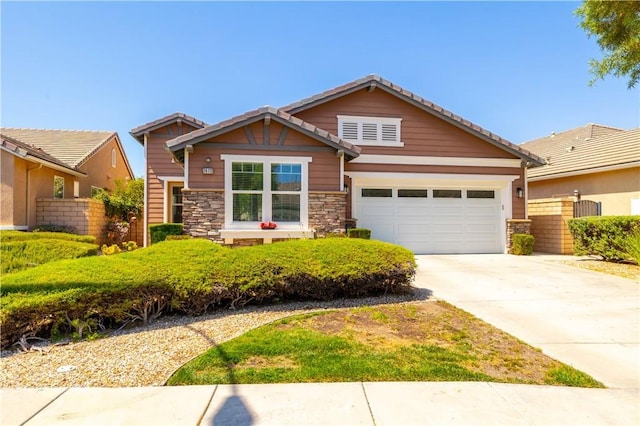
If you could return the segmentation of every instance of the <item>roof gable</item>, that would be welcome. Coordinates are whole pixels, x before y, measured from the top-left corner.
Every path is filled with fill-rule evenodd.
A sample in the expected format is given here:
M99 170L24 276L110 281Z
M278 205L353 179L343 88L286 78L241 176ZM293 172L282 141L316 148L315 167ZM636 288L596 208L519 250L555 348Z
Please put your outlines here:
M569 173L576 174L582 174L592 172L604 168L620 168L640 166L640 128L625 130L592 124L588 125L524 143L527 148L534 150L539 155L547 159L547 164L529 172L529 178L551 178Z
M141 125L131 130L130 133L138 142L143 143L143 135L156 129L161 128L174 123L186 123L197 129L200 129L209 126L205 122L181 112L177 112Z
M12 138L4 134L0 135L0 146L3 150L23 159L33 159L54 169L64 171L71 174L79 176L86 176L86 174L80 172L69 165L52 156L41 149Z
M538 156L459 116L395 84L376 75L370 75L291 104L280 109L294 115L299 112L364 89L373 90L379 89L391 94L463 130L508 152L530 163L531 166L538 166L544 164L544 160Z
M328 132L302 120L276 108L269 106L268 106L243 114L221 122L172 139L166 142L167 147L171 152L176 153L183 150L189 145L193 145L262 120L273 120L283 125L293 129L338 150L343 150L348 157L354 158L358 156L360 152L360 148L349 143Z

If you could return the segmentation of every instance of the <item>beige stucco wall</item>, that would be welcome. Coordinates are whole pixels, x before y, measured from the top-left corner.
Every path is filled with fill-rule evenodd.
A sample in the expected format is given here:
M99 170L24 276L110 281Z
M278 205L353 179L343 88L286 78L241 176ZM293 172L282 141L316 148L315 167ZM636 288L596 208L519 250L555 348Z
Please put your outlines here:
M111 190L115 188L115 181L119 179L122 180L135 178L129 171L126 165L123 152L119 148L116 138L114 137L98 151L86 160L78 169L82 172L87 174L87 177L81 177L77 179L80 185L80 198L91 197L91 187L94 186ZM116 162L115 167L112 167L111 155L113 149L116 153Z
M602 202L602 215L631 215L631 199L640 199L640 167L626 169L583 175L574 176L549 180L529 182L529 200L573 196L575 189L579 190L581 199Z
M20 224L14 221L14 201L13 197L14 177L14 156L0 149L0 175L1 179L0 196L0 226L5 227L9 227Z

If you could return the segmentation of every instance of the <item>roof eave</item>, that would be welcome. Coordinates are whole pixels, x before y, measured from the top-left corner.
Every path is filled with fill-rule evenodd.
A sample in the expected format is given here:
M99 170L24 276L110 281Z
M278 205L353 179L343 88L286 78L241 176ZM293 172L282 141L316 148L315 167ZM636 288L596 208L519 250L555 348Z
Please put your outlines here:
M352 158L359 157L360 149L356 147L351 148L335 142L330 139L318 134L277 115L272 112L268 111L247 118L223 127L219 127L210 131L194 137L186 135L175 138L166 142L167 148L170 152L177 152L183 150L188 145L194 145L225 133L230 132L263 120L268 116L272 120L277 122L287 127L294 128L298 131L312 138L322 142L337 150L344 150L345 154Z
M640 167L640 161L634 161L632 162L608 165L569 171L553 173L535 176L528 176L528 181L534 182L567 177L581 175L626 169L637 167Z

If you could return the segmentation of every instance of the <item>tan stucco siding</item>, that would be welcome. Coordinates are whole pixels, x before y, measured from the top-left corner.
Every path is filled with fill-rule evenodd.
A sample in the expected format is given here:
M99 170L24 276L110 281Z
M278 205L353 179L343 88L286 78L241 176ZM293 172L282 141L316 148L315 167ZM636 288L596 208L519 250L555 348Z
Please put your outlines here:
M529 182L529 199L555 198L573 196L576 189L580 192L581 199L602 202L602 215L631 215L631 199L640 199L640 167L632 168L553 179Z
M405 147L380 147L362 146L362 154L380 154L424 156L474 157L489 158L517 158L511 154L460 129L380 89L369 92L364 89L295 114L300 118L332 133L338 135L338 122L337 115L343 115L402 118L401 129L401 140Z
M26 218L24 211L16 216L16 209L20 209L20 201L14 199L14 180L15 173L14 169L14 160L15 156L0 149L0 175L1 179L0 198L1 207L0 210L0 226L6 227L17 226L22 226L26 225ZM15 195L18 196L19 190Z
M124 155L114 137L83 163L79 168L80 171L87 174L87 177L79 177L75 178L79 181L79 198L91 198L91 187L93 186L110 190L115 189L115 180L122 180L134 178L129 171L126 165ZM115 168L112 165L112 150L115 150L116 156Z

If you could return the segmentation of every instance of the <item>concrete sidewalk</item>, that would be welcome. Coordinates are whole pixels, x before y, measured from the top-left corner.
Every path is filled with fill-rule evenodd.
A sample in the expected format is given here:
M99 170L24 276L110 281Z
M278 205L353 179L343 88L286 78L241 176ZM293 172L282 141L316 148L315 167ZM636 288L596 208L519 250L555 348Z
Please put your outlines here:
M640 419L637 391L627 389L591 389L487 383L442 382L340 383L306 384L239 385L129 388L13 389L0 390L2 413L0 419L2 426L71 425L228 425L237 426L260 425L411 425L431 424L438 425L528 425L639 425Z

